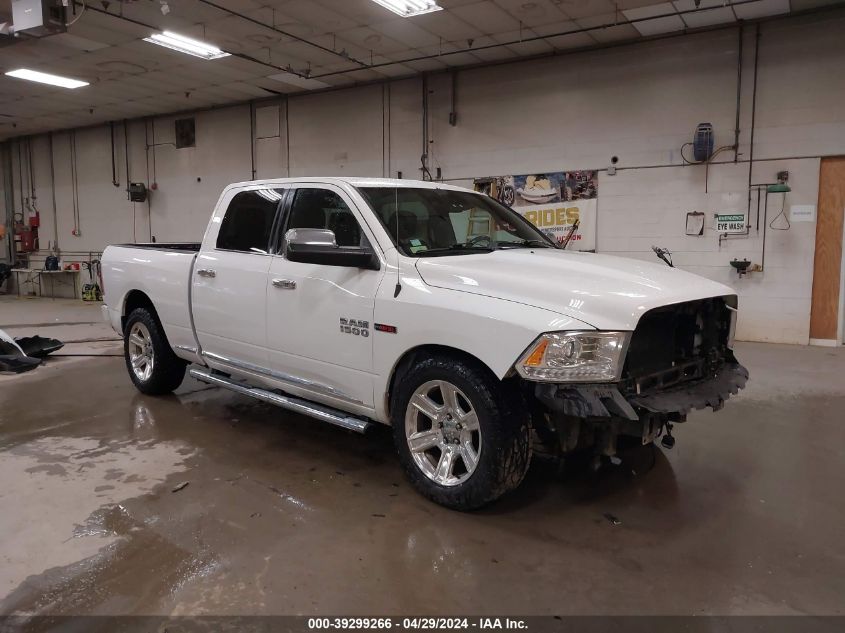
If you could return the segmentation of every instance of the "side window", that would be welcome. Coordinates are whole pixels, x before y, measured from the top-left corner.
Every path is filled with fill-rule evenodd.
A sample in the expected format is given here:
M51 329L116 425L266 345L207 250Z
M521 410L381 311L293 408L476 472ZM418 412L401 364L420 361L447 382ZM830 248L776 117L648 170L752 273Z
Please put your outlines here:
M328 229L334 232L338 246L361 246L366 244L366 240L355 217L347 205L339 195L329 190L313 188L303 188L297 190L291 207L287 229L302 228Z
M283 192L269 189L245 191L236 194L230 203L221 224L217 239L216 247L220 249L260 253L266 254L276 212Z

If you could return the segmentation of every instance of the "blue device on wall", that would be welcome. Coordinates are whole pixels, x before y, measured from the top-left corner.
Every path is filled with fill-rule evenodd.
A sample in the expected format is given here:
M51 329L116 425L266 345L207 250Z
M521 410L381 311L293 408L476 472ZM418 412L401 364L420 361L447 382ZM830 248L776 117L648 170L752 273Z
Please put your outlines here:
M714 138L713 127L711 123L700 123L696 129L693 144L693 150L694 160L701 162L708 160L712 155L714 147Z

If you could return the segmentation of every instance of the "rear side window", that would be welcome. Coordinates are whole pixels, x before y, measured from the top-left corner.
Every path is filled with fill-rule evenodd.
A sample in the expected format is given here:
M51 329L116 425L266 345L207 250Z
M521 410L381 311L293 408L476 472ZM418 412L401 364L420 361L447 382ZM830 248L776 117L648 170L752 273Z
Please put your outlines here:
M337 246L361 246L366 244L366 240L354 215L347 205L339 195L331 190L315 188L301 188L296 191L293 203L291 207L287 229L302 228L327 229L334 231Z
M273 222L283 193L281 190L262 189L237 193L230 203L221 224L216 245L218 249L231 250L267 254Z

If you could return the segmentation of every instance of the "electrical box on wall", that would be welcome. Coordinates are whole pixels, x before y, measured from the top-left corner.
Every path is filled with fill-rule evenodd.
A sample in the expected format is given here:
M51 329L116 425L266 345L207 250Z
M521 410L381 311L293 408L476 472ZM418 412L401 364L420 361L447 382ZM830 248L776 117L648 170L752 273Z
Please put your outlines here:
M175 144L177 148L195 147L195 118L187 118L185 119L179 119L175 121Z
M129 200L133 202L146 202L148 193L144 183L130 183L128 188Z
M714 133L712 123L700 123L697 127L695 132L693 144L693 153L695 161L703 162L708 160L713 155L714 141Z
M41 37L52 34L66 31L65 8L61 2L56 0L12 0L12 22L15 34L24 34L37 37Z

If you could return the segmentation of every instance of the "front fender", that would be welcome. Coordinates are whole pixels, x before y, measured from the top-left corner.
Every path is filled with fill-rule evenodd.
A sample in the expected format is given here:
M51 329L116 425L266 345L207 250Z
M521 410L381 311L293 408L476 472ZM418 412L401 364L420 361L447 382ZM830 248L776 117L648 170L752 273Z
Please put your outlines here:
M476 358L486 366L501 380L507 375L522 352L543 332L559 330L594 330L592 326L567 316L548 310L492 297L427 286L420 280L403 279L400 295L393 298L393 287L385 296L381 293L376 302L374 323L396 326L396 334L375 330L373 334L374 366L376 370L375 393L376 411L381 421L388 422L386 394L393 374L400 359L412 349L427 345L435 345L457 349Z

